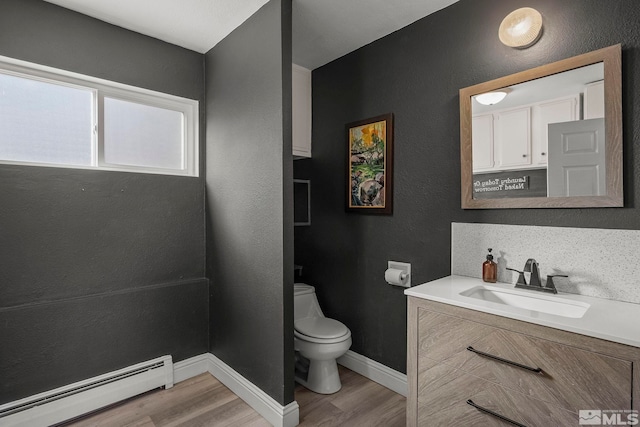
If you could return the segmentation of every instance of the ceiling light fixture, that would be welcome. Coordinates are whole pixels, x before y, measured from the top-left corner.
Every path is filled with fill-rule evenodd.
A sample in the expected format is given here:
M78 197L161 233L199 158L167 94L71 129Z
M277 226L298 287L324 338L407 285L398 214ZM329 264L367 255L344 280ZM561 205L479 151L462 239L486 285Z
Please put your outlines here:
M481 94L474 96L477 102L483 105L493 105L498 103L504 99L507 95L507 91L503 90L498 91L494 91Z
M542 16L538 11L532 8L526 7L515 10L507 15L503 20L499 28L499 37L501 42L507 46L522 49L529 47L536 43L542 34Z

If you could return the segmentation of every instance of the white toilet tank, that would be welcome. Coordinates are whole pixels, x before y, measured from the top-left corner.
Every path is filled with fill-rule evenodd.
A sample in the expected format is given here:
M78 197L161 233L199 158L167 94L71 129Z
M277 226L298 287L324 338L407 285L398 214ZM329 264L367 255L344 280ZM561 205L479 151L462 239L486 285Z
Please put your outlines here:
M294 283L294 321L299 319L311 317L324 317L324 316L317 300L314 287L303 283Z

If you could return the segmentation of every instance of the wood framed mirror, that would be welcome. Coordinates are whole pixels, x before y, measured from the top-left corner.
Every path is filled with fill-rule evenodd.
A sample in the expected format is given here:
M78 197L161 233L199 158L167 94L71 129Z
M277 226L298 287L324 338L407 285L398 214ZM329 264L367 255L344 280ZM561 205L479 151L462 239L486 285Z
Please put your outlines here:
M605 48L472 86L460 90L461 182L461 201L463 209L512 208L552 208L623 207L622 144L622 113L621 44ZM502 101L484 100L479 95L501 92Z

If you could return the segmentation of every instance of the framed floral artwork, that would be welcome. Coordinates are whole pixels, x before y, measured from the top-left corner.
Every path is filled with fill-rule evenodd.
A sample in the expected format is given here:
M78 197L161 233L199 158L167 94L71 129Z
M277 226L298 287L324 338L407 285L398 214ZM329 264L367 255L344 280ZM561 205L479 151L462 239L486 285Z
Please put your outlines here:
M387 114L347 124L348 148L347 158L348 160L347 211L354 212L378 214L392 214L393 190L393 114Z

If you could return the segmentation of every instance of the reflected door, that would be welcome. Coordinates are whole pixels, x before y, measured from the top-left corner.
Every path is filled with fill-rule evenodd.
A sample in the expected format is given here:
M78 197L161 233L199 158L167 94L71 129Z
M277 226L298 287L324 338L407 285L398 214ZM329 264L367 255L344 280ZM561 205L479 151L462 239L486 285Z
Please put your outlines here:
M553 197L576 196L595 196L606 195L605 127L603 118L587 120L549 124L548 134L549 138L548 181L548 196Z

